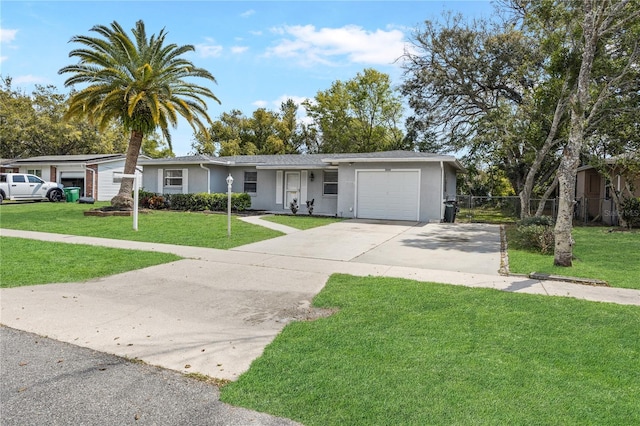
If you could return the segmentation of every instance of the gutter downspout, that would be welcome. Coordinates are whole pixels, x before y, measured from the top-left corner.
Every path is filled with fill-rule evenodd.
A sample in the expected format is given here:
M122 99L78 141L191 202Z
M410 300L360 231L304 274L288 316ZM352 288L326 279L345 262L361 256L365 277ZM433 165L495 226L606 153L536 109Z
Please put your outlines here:
M445 220L444 219L444 195L445 191L444 184L444 168L443 161L440 161L441 175L441 190L440 194L442 199L440 203L441 215L441 221Z
M201 168L207 171L207 193L211 194L210 187L210 182L211 184L210 177L210 172L211 172L210 168L204 166L203 163L201 163L199 164L200 168Z

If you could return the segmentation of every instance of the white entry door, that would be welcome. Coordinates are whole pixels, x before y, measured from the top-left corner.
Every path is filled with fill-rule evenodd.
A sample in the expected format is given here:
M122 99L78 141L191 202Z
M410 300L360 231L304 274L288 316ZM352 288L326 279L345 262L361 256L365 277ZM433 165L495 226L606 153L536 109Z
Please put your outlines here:
M285 172L285 200L284 209L288 210L291 202L296 199L299 206L301 201L300 198L300 172Z

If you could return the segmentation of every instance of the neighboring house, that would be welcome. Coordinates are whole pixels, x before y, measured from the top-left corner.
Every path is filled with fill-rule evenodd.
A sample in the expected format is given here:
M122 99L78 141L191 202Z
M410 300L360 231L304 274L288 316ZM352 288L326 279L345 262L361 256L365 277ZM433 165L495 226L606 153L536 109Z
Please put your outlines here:
M81 155L59 155L43 156L20 159L16 159L7 164L3 164L4 168L11 167L17 172L37 175L46 181L54 181L62 184L66 187L79 187L81 196L93 197L96 201L108 201L116 195L120 187L120 180L116 175L124 170L125 154L83 154ZM150 158L140 155L139 160ZM139 173L142 168L138 167Z
M247 192L252 198L252 209L286 213L293 199L297 200L300 207L300 214L306 214L306 201L314 200L314 214L353 218L364 218L421 221L442 221L444 210L443 201L456 196L456 173L464 169L453 156L404 151L390 151L358 154L308 154L232 156L228 157L190 156L173 158L141 160L140 164L144 166L142 187L147 191L165 194L176 193L227 193L226 177L230 174L233 178L232 192Z
M597 169L589 165L582 166L578 168L576 184L576 197L577 203L576 212L578 219L586 221L599 220L605 224L610 225L618 225L618 212L614 200L610 193L612 188L616 191L624 196L632 195L636 197L640 197L640 176L636 176L628 182L628 173L624 173L616 163L617 159L616 157L605 160L605 164L610 168L610 176L613 178L610 186L606 177L601 174ZM626 187L632 188L633 192L630 195Z
M18 168L17 167L15 168L11 166L10 165L12 161L13 160L5 159L0 159L0 173L15 173L19 172Z

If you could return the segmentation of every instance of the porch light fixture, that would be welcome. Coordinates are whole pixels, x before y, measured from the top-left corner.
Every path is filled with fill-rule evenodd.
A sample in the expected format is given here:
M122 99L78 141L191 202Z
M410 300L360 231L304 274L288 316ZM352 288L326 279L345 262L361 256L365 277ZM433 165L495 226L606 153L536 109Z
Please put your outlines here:
M228 190L227 192L228 196L228 237L230 237L231 233L231 198L232 184L234 179L233 178L230 173L229 174L226 179Z
M311 172L310 175L310 180L313 181L314 181L314 179L315 177L313 172Z

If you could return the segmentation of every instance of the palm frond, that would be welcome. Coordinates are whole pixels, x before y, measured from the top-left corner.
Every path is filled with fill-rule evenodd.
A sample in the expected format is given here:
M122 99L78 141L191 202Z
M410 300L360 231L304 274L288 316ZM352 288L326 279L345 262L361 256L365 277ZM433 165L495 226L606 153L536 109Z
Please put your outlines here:
M200 78L216 83L216 79L208 70L194 66L190 61L184 58L184 54L195 50L193 45L166 44L167 31L163 28L157 35L147 36L143 21L137 21L129 36L115 20L109 25L96 25L90 29L97 37L82 35L72 37L70 41L83 46L71 51L68 56L78 58L78 63L60 68L59 74L69 74L64 86L87 85L71 95L66 117L87 117L90 121L102 126L108 125L110 121L118 120L126 130L147 133L155 131L158 127L167 135L169 126L176 127L180 115L195 129L206 132L205 123L210 125L212 121L207 112L207 101L221 102L209 88L187 79Z

